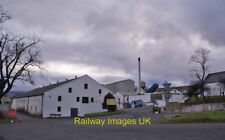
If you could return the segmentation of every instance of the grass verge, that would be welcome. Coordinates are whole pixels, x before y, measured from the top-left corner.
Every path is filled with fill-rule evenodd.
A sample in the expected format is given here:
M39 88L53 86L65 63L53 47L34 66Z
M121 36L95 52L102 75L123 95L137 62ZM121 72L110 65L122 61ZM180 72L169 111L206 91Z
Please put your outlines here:
M225 102L225 97L223 96L205 96L207 103L221 103ZM203 104L204 102L203 97L198 97L197 99L194 97L192 97L186 100L185 101L185 105L190 105L199 104Z
M16 121L16 119L14 118L5 118L2 120L0 120L0 124L9 123L12 121L10 120Z
M215 122L224 122L225 124L225 111L204 111L206 112L201 112L186 114L178 116L177 117L162 121L158 122L156 122L156 124L160 124L177 123L198 123Z
M86 117L93 117L102 116L115 115L120 114L124 111L120 110L116 110L115 112L104 112L94 113L90 113L83 115Z
M168 107L180 107L184 106L184 104L178 103L168 103Z
M179 107L191 105L204 104L204 102L203 97L197 97L199 98L192 97L188 99L186 99L184 104L178 103L170 103L169 102L168 107ZM221 96L207 96L205 97L207 102L205 103L224 103L225 106L225 97Z

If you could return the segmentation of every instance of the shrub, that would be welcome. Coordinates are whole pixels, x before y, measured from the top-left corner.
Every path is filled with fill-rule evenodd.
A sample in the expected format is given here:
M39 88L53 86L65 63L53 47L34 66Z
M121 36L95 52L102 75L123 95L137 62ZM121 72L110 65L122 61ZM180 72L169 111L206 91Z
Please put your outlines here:
M109 112L113 111L112 112L116 111L117 107L116 105L107 105L107 99L114 99L116 98L112 95L114 94L108 93L109 94L105 95L103 104L102 105L103 110L104 109L108 109Z

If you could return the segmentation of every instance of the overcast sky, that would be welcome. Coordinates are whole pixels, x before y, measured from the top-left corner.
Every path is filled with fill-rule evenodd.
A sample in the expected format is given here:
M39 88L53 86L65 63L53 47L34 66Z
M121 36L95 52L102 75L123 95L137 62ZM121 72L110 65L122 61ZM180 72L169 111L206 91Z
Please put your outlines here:
M13 19L5 23L5 27L10 32L27 36L39 36L42 41L40 45L44 66L47 71L34 75L37 86L45 85L57 81L61 81L67 78L74 78L75 75L80 76L85 74L89 75L101 83L110 83L118 80L129 79L137 80L137 59L140 55L142 66L142 77L146 82L148 87L154 83L162 84L164 80L171 82L173 86L189 84L193 77L190 76L190 70L192 65L189 62L191 56L196 48L201 47L207 48L211 51L210 56L212 59L209 64L210 66L209 72L225 71L225 1L223 0L182 0L170 0L166 1L162 0L63 0L38 0L34 1L28 0L0 0L0 4L13 16ZM32 87L26 86L18 82L14 88L21 91Z

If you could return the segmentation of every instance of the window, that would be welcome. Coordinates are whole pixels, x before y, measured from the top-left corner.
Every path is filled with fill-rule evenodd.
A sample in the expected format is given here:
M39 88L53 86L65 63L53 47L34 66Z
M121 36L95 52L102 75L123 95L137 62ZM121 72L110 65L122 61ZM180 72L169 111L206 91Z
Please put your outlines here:
M88 103L88 97L82 97L82 103Z
M94 102L94 98L92 96L91 98L91 102Z
M120 98L118 98L118 104L120 104Z
M57 108L58 113L59 112L61 112L61 107L59 105Z
M71 86L68 90L69 93L72 93L72 89Z
M99 88L99 94L103 93L102 92L101 88L100 90Z
M78 103L80 101L80 97L78 97L76 99Z
M127 97L127 102L129 102L129 97Z
M37 112L37 105L35 108L35 112Z
M88 89L88 84L84 84L84 89Z
M62 100L61 96L58 96L58 101L61 101Z

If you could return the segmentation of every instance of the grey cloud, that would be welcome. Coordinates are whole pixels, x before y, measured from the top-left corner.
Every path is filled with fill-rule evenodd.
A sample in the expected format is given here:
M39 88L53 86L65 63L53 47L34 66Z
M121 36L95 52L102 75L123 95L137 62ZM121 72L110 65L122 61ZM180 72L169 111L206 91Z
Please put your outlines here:
M184 16L183 20L184 25L190 29L194 31L192 32L200 33L204 39L205 39L211 43L214 44L219 47L221 46L225 47L225 38L224 40L225 32L225 14L224 16L225 10L225 1L221 0L213 1L209 0L199 1L191 0L189 1L184 1L182 7L183 8L181 13L180 16Z
M191 54L197 46L194 46L189 38L193 35L200 34L204 40L211 43L211 48L218 49L214 46L224 46L224 28L225 30L224 2L219 0L215 2L208 1L167 1L149 0L139 1L135 0L127 1L86 1L88 0L67 1L53 0L29 1L25 0L21 1L9 1L3 0L2 6L8 10L13 14L14 18L8 26L17 29L22 28L36 32L41 36L45 37L46 34L53 34L56 36L61 36L67 38L70 32L83 32L82 36L77 40L71 42L67 40L55 38L43 38L44 42L41 46L43 54L44 61L59 61L72 64L80 63L97 67L100 73L106 69L119 70L126 72L132 76L126 78L131 78L135 79L137 74L137 57L141 55L142 61L142 70L144 78L149 84L152 81L160 82L165 80L176 81L182 81L187 84L191 79L188 72L190 67L188 63ZM123 79L123 77L114 77L108 76L99 80L103 82L118 79ZM139 42L146 39L152 39L155 43L146 41L140 45ZM221 64L222 57L219 57L215 64ZM224 66L219 66L220 70L224 69ZM214 70L218 70L215 65Z

